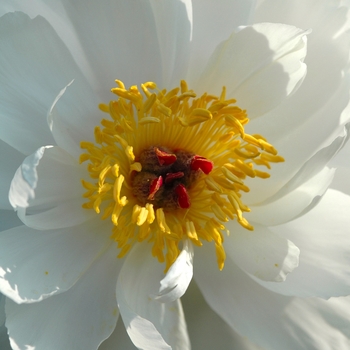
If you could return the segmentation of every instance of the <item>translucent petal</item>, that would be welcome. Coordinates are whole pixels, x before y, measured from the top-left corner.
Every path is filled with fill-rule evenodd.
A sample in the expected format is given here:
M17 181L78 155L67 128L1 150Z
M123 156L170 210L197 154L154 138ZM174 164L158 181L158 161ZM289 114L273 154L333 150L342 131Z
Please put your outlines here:
M81 349L96 350L99 344L111 334L114 329L119 314L115 297L115 285L119 267L114 245L110 245L109 249L95 259L93 263L70 290L40 302L27 305L18 305L9 299L6 304L6 326L8 327L11 344L14 349L24 349L31 346L37 350Z
M14 228L1 232L0 239L0 288L1 292L18 303L28 303L42 300L52 295L61 293L71 288L88 268L106 249L111 243L109 238L111 229L110 224L103 225L98 220L68 229L45 231L38 231L22 226Z
M184 316L180 300L169 303L160 303L151 297L156 294L160 282L164 276L162 270L164 267L151 255L150 248L147 244L138 243L128 255L118 278L117 285L117 296L118 304L122 318L128 333L135 346L146 350L161 349L171 349L171 347L185 350L190 348Z

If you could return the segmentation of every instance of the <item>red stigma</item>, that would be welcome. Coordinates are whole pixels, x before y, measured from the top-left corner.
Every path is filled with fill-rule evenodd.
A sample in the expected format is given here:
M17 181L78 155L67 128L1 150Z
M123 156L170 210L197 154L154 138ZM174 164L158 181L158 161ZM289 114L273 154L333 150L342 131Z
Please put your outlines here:
M160 150L159 148L155 147L154 149L160 165L168 165L173 164L176 160L177 158L175 154L168 153Z
M163 180L162 176L157 177L159 178L153 180L150 186L150 193L148 197L149 200L153 200L155 196L155 195L158 191L162 185L163 184Z
M175 193L177 194L178 198L178 203L180 207L180 208L185 209L189 208L190 206L191 205L189 196L187 191L184 185L180 184L175 188Z
M191 169L194 170L201 170L207 175L213 170L213 166L214 166L213 162L203 157L196 155L192 158L191 165Z
M184 175L184 173L182 172L177 172L175 173L167 173L165 179L165 183L168 184L175 180L176 179L182 178Z

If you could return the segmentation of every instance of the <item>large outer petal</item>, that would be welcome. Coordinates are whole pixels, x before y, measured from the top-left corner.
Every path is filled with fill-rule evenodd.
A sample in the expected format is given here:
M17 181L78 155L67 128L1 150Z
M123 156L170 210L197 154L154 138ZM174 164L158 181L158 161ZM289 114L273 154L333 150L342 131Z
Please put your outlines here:
M268 21L281 22L296 25L302 28L312 28L312 32L308 37L308 52L305 61L308 67L308 73L302 85L295 94L273 111L254 121L248 127L249 132L258 132L268 138L286 159L284 164L273 166L271 179L267 179L263 187L256 191L253 183L252 192L258 202L269 196L283 186L303 165L310 158L321 148L331 144L335 138L343 133L344 125L349 121L349 113L344 114L343 112L349 102L350 78L348 73L349 51L349 23L347 23L347 8L338 8L339 2L332 2L325 0L316 1L310 0L283 1L267 0L259 7L254 21Z
M16 349L25 349L31 345L37 350L59 350L63 349L78 350L96 350L99 344L111 334L114 329L119 314L115 296L115 285L120 263L116 256L115 246L110 244L110 248L101 255L79 280L73 288L66 292L35 304L25 305L18 305L8 299L6 305L6 324L8 328L12 347Z
M107 248L111 243L109 237L111 230L111 224L102 225L99 219L73 228L47 231L38 231L22 226L10 229L0 233L0 286L1 292L18 303L28 303L42 300L52 295L61 293L71 288L90 266Z
M209 252L206 246L196 254L195 267L195 278L205 298L211 307L234 329L261 347L271 350L321 350L335 349L346 350L350 345L350 331L349 326L350 310L350 298L341 298L328 301L317 299L306 299L286 297L272 292L264 288L255 282L234 264L230 259L226 260L224 271L218 272L214 259L208 259Z
M248 338L243 336L236 332L224 322L224 320L215 313L205 301L196 283L193 281L184 297L181 299L184 307L188 329L191 341L192 350L211 350L215 349L222 350L261 350L263 349L250 342Z
M108 92L108 87L114 86L114 79L121 79L128 85L138 84L150 80L162 85L171 81L174 75L179 79L183 78L187 68L191 30L191 5L188 0L180 1L167 1L160 4L154 1L141 1L137 0L123 1L112 1L104 0L97 2L92 0L86 1L78 0L73 2L65 0L63 2L66 11L77 33L83 48L95 73L95 82L98 90ZM175 21L182 25L175 25Z
M128 255L118 278L117 285L117 301L124 324L131 339L138 348L146 350L167 350L171 349L183 350L190 349L190 345L185 321L180 300L169 303L162 303L153 299L156 294L161 280L164 275L162 271L164 266L158 262L156 258L152 257L150 247L145 243L138 243Z
M350 218L349 214L350 202L350 196L334 190L328 190L317 206L310 212L294 221L283 225L270 228L273 231L293 241L301 250L299 268L294 271L284 283L280 284L260 282L267 288L282 294L306 297L313 296L328 298L335 296L345 296L350 294Z
M219 94L223 86L227 86L227 97L237 99L239 107L247 110L250 119L261 115L276 107L299 86L306 73L306 67L303 61L306 54L306 32L293 26L269 23L264 23L242 28L231 35L229 39L221 43L216 49L210 59L200 79L195 85L196 90Z
M29 154L39 147L46 144L53 144L54 141L46 122L46 115L55 97L62 88L74 78L85 87L86 93L89 91L87 83L69 52L48 22L40 16L32 20L28 16L22 13L17 12L4 15L0 20L0 45L1 49L0 62L1 89L0 94L0 121L1 125L0 138L24 154ZM75 99L73 93L71 98ZM78 99L77 103L82 103Z

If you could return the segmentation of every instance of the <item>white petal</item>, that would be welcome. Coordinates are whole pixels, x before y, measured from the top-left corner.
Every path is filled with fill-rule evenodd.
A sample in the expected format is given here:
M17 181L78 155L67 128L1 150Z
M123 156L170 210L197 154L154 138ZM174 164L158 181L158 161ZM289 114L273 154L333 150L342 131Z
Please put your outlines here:
M0 327L0 348L3 350L12 350L11 346L10 345L9 338L7 333L7 329L4 324L3 326Z
M24 158L23 154L19 152L1 140L0 141L0 165L1 163L0 172L0 176L1 180L0 187L0 209L12 209L10 203L8 199L8 193L10 186L11 181L18 167L22 162Z
M173 0L162 2L155 0L151 0L150 4L152 8L155 24L157 29L157 33L162 62L162 88L165 87L171 88L179 85L180 79L184 79L187 75L187 71L190 52L190 45L192 34L192 5L190 0Z
M285 223L294 219L312 209L317 203L331 184L334 174L334 170L328 169L327 167L295 189L288 193L289 189L288 187L289 183L278 192L272 197L258 205L250 205L251 212L246 215L246 218L250 221L267 226L271 226ZM292 179L291 184L292 186L294 178Z
M5 312L4 305L5 307L5 296L0 293L0 326L2 326L5 322L6 317Z
M276 292L288 295L294 295L304 297L315 296L325 298L348 295L350 290L350 219L348 213L350 206L350 197L334 190L329 190L315 208L304 216L290 223L272 228L271 230L291 239L301 249L299 268L294 271L283 284L261 283L267 288Z
M189 73L191 83L199 78L199 74L203 72L205 66L210 56L214 51L215 47L222 41L227 39L238 26L247 24L254 2L253 0L228 0L219 2L216 0L206 0L204 5L203 0L192 0L193 12L193 39L191 43L191 60Z
M16 149L25 154L29 154L42 145L53 144L54 140L46 123L46 114L56 95L68 82L75 78L80 81L86 82L69 52L47 21L40 16L32 20L21 12L5 14L0 20L0 29L1 33L0 44L2 51L0 59L1 84L0 89L0 138Z
M338 137L329 145L321 149L313 155L303 164L299 162L305 155L301 150L299 154L293 155L289 150L289 158L286 154L285 162L275 169L275 164L272 165L271 178L263 181L252 181L249 179L245 182L250 189L250 193L244 194L244 202L253 207L252 214L247 215L254 221L260 222L267 225L274 225L288 221L294 218L306 208L312 201L314 197L321 196L328 187L334 175L334 170L329 170L325 167L343 145L347 138L347 130L344 128L344 135ZM287 201L289 209L288 211L283 210ZM264 200L261 199L269 194L268 198ZM270 205L271 209L267 209ZM267 213L268 216L264 218Z
M84 188L82 187L81 180L85 175L83 168L79 166L78 162L63 150L56 146L51 148L45 147L40 148L35 154L28 156L17 171L11 185L9 197L12 205L17 209L20 219L29 227L42 230L69 227L80 224L94 217L94 211L82 208L82 204L86 201L83 197Z
M94 142L94 128L98 125L103 118L103 113L98 108L99 102L97 98L87 86L83 87L81 81L73 80L61 90L54 100L48 112L47 121L51 132L56 142L59 146L77 159L82 152L80 145L80 141L87 141Z
M278 350L283 349L287 350L304 349L312 350L327 349L348 349L350 345L350 333L348 325L349 319L349 299L336 299L329 301L322 301L318 299L301 299L282 296L267 290L256 283L228 259L222 272L218 272L214 259L208 259L208 252L207 247L203 247L203 251L198 250L200 254L196 254L195 267L195 278L205 298L211 307L233 328L243 336L247 337L253 342L265 349Z
M109 238L111 230L110 224L102 225L99 219L70 229L45 231L38 231L22 226L2 232L0 236L0 288L1 292L18 303L28 303L41 300L51 295L63 292L71 288L91 264L106 248L111 242Z
M28 305L18 305L8 299L6 306L6 326L8 327L11 343L14 349L25 349L31 346L37 350L76 349L95 350L103 340L107 338L113 331L119 314L115 297L115 285L120 262L116 257L115 245L110 245L110 248L97 258L75 285L69 291L40 302Z
M227 86L227 96L236 98L239 106L247 111L249 118L260 116L277 106L300 84L306 72L306 66L302 62L306 54L306 32L294 27L278 24L264 23L246 27L232 34L230 38L219 45L212 56L198 84L198 88L219 94L223 86Z
M7 332L7 328L5 326L5 321L6 317L5 312L5 298L1 293L0 296L0 349L5 350L11 350L9 339Z
M264 117L264 122L253 120L247 128L265 136L289 162L273 166L271 179L266 181L258 200L262 200L262 196L265 188L273 189L277 185L282 185L314 154L321 148L329 144L341 133L341 129L350 117L350 113L342 113L349 103L349 76L348 71L349 53L349 36L347 31L349 24L343 27L347 17L348 6L341 7L341 2L330 3L326 0L315 1L291 0L282 1L266 0L258 9L256 21L268 21L292 24L302 28L312 28L313 32L308 37L308 51L305 61L308 67L308 72L301 88L281 105ZM345 32L339 36L339 30Z
M242 336L227 325L221 317L211 309L204 299L198 287L193 280L188 290L182 299L183 306L185 311L189 334L191 341L192 349L197 350L210 350L214 349L231 350L261 350L263 349L250 342L248 338Z
M280 282L285 281L287 275L295 269L299 263L299 249L290 241L279 235L272 232L267 228L259 225L254 225L254 231L249 231L240 227L241 226L233 222L228 227L230 230L230 235L224 240L224 247L227 254L240 267L247 272L260 279L266 281L271 281Z
M38 180L37 167L45 151L46 147L41 147L34 153L30 156L26 157L21 166L18 168L12 181L9 193L9 200L13 208L16 209L19 207L27 207L29 204L29 200L34 198L35 194L34 191L37 185Z
M160 281L161 286L158 294L155 298L157 301L166 303L176 301L174 300L178 299L183 296L187 289L190 282L191 282L193 274L193 255L194 255L192 243L188 240L185 240L183 249L180 254L176 260L171 266L167 272L165 277Z
M105 340L99 347L98 350L135 350L136 348L132 342L131 341L125 329L123 322L121 318L118 318L118 321L116 326L113 332L110 337Z
M343 149L334 157L329 164L332 168L333 166L337 168L333 181L330 187L338 190L350 195L350 184L349 180L350 176L350 143L348 140Z
M19 218L18 217L15 211L11 210L0 210L0 220L1 226L0 230L3 231L14 227L19 226L23 224Z
M186 61L191 30L190 15L190 1L168 1L160 3L151 1L113 1L103 0L98 2L77 0L73 3L67 0L63 2L65 9L77 33L90 64L94 68L95 76L95 83L100 91L106 91L105 97L110 99L109 89L114 85L114 79L121 79L128 86L149 81L154 81L161 86L171 78L173 73L182 73L185 67L177 66L183 59ZM176 19L176 26L171 25ZM179 76L177 80L184 78Z
M151 254L150 245L138 243L132 250L127 257L124 264L117 281L117 300L121 315L127 331L131 339L137 348L146 350L177 349L185 350L190 348L185 321L180 300L169 303L160 303L149 296L156 295L160 280L165 276L162 271L165 267L156 260Z

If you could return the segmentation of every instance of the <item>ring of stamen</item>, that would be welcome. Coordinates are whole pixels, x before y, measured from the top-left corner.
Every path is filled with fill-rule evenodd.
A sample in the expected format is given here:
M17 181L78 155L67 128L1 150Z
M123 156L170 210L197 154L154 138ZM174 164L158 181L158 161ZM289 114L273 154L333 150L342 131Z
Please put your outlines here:
M113 225L111 238L116 241L120 250L118 257L123 257L135 243L146 240L152 244L152 253L161 262L166 261L166 271L176 259L180 252L180 242L187 238L200 247L203 241L214 242L219 270L223 268L225 259L224 243L225 223L234 219L247 230L254 229L242 214L251 210L241 201L241 193L250 191L244 183L246 177L268 178L270 174L255 168L260 165L270 168L270 163L283 161L274 148L262 136L246 134L244 128L248 121L246 112L235 105L235 100L226 98L226 88L222 89L221 96L213 96L206 93L199 97L182 81L180 87L170 91L158 90L155 83L149 82L141 85L142 93L135 85L126 90L123 82L116 80L118 87L111 90L119 99L100 105L100 109L109 115L109 119L102 119L100 127L95 127L95 143L81 142L81 147L84 151L80 158L80 162L88 161L87 168L92 181L82 181L87 201L82 207L92 209L104 219L111 218Z

